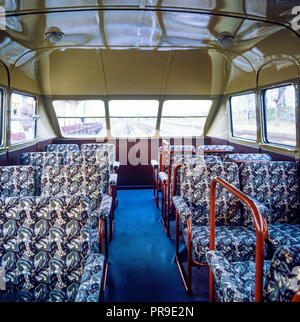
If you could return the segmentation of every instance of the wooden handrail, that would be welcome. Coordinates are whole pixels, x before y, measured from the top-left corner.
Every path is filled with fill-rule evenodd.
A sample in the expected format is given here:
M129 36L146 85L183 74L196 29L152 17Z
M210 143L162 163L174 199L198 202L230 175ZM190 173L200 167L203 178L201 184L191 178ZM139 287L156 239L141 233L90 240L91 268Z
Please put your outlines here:
M261 215L254 201L245 194L222 179L217 177L212 179L211 183L210 198L210 250L215 250L215 212L216 190L216 186L218 182L220 184L233 194L244 203L249 208L253 218L255 227L256 235L255 265L255 287L254 302L262 302L263 280L263 273L264 251L264 241L267 236L267 225L265 221ZM210 300L212 300L212 293L210 296ZM213 287L210 287L211 292Z

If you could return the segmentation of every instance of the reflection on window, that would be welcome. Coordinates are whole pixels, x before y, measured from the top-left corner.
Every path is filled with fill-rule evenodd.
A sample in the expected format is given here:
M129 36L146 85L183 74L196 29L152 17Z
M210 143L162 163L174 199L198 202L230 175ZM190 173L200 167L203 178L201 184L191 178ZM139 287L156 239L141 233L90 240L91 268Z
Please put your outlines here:
M111 128L111 135L117 137L147 137L155 135L156 122L159 102L156 100L110 100L109 103L109 108Z
M160 127L160 136L199 136L202 134L204 125L208 114L212 104L212 100L169 100L164 102L162 111L162 115Z
M33 140L35 137L35 126L36 120L35 118L36 102L35 98L31 96L21 94L13 93L11 97L11 104L10 127L10 143L13 144L20 143L26 141Z
M265 120L265 138L268 143L275 143L293 146L296 146L296 117L295 113L296 109L296 94L295 87L291 85L273 88L266 90L264 98Z
M232 129L232 136L252 140L256 140L257 136L256 121L256 102L254 93L249 93L251 94L246 94L234 96L231 99L231 107Z
M100 100L57 100L52 102L56 113L62 134L66 137L83 137L106 136L106 128L105 111L104 102Z

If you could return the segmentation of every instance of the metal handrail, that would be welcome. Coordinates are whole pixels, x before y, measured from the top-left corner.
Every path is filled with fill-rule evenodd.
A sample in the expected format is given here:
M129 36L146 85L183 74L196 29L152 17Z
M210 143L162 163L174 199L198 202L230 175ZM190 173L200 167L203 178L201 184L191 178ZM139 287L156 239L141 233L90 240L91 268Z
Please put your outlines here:
M264 219L260 213L254 201L245 194L222 179L217 177L212 179L211 183L210 198L210 250L215 250L215 210L216 190L216 186L218 182L220 184L233 194L245 204L249 208L253 218L255 227L256 235L255 267L255 287L254 302L262 302L263 280L263 272L264 250L264 242L268 235L267 230L267 225ZM214 295L214 278L212 273L210 269L210 301L213 301Z

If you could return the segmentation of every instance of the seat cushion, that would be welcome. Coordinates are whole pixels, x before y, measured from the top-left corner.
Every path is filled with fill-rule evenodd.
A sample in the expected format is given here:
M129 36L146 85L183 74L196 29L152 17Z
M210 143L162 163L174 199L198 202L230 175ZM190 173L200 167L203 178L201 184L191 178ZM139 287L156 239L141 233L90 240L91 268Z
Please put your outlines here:
M228 261L245 261L254 260L255 258L256 236L254 231L241 226L216 226L215 239L215 245L216 249L224 254ZM192 258L197 262L205 264L206 260L205 256L207 251L209 251L210 237L210 226L192 226ZM184 240L185 240L186 245L188 240L188 231L186 227L183 231ZM266 247L265 252L266 254L267 249Z
M300 225L292 224L269 224L268 227L268 243L270 244L269 251L269 256L272 256L275 250L281 246L287 245L288 246L293 245L300 244Z
M229 263L219 251L209 251L206 256L208 264L214 275L215 279L215 290L218 300L222 302L254 302L255 282L255 261L245 261ZM263 272L263 285L266 286L266 276L270 267L271 261L264 261Z

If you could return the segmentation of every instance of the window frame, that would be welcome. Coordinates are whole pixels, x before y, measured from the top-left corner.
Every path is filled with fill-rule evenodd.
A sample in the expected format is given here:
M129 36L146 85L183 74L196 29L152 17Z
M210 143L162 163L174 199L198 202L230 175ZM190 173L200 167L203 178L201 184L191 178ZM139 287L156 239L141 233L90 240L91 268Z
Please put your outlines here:
M262 141L264 145L279 147L285 149L296 150L297 148L297 108L298 96L297 87L295 83L291 82L287 82L285 83L277 84L272 86L264 87L262 88L260 94L261 92L261 121ZM295 145L290 145L276 142L272 142L268 141L267 136L267 126L266 105L266 91L272 89L283 87L287 87L285 86L293 86L295 91L295 124L296 132L295 141Z
M181 98L169 98L161 101L161 110L159 120L159 126L157 130L160 138L167 138L165 137L174 138L186 138L201 137L203 134L206 121L209 115L214 103L214 99L212 98L188 98L185 97ZM201 133L193 135L184 135L178 136L170 135L161 135L160 130L161 132L161 127L162 119L169 119L167 118L182 119L197 118L199 119L204 118L206 119ZM165 116L161 115L163 114L164 103L168 101L211 101L211 105L208 114L205 116Z
M1 115L0 116L0 148L3 148L4 144L4 108L5 96L5 92L4 88L0 87L0 111Z
M109 131L110 129L110 136L115 139L116 138L120 138L125 139L123 138L129 139L140 138L144 139L151 138L155 138L156 136L157 128L157 124L159 116L160 110L160 100L157 98L145 98L147 99L139 98L128 98L124 99L118 98L112 98L107 101L108 116L110 126ZM121 119L119 118L128 119L134 119L138 118L151 119L155 119L154 134L151 136L116 136L112 135L112 131L111 120L114 119ZM157 112L156 116L151 116L147 115L143 116L111 116L110 111L109 103L112 101L155 101L158 103L157 108Z
M257 130L258 126L257 125L257 93L254 91L246 91L248 92L243 92L228 96L229 108L230 129L230 134L231 138L238 140L254 143L256 143L258 139ZM234 135L233 126L232 107L232 98L234 97L246 95L248 94L254 94L255 100L255 105L256 119L255 123L256 125L256 139L244 138L245 137L236 136Z
M31 142L35 141L37 138L37 120L39 119L39 115L37 114L38 100L36 95L31 94L18 91L13 91L10 93L10 97L9 104L10 105L9 112L9 138L8 138L10 147L11 146L16 146L25 144ZM19 141L14 143L11 141L11 137L12 131L11 133L12 109L12 95L15 94L34 98L35 104L35 109L32 120L34 121L34 136L32 139Z
M96 97L97 98L94 97L86 99L80 98L56 98L51 100L51 104L53 109L53 112L56 118L58 128L60 132L60 134L62 138L71 139L83 139L103 138L108 137L108 133L109 129L107 125L107 117L108 119L106 108L106 103L105 99ZM106 131L105 135L101 136L97 135L92 136L83 136L77 135L71 136L67 136L62 132L61 127L59 123L59 119L82 119L80 118L84 118L86 119L90 118L95 119L103 119L105 124L106 130ZM56 113L55 108L53 103L56 101L99 101L103 102L104 112L104 116L95 116L97 115L89 116L75 116L71 115L66 117L64 116L58 116Z

